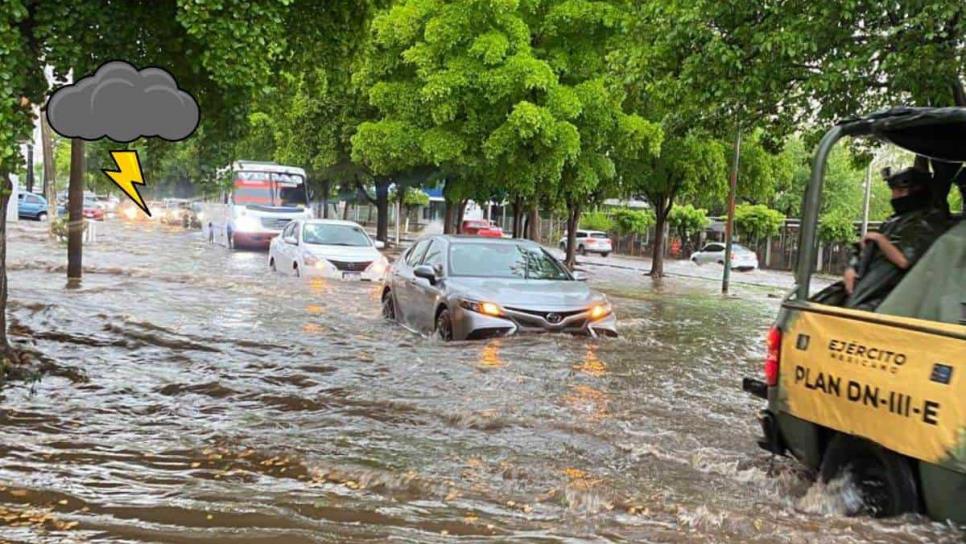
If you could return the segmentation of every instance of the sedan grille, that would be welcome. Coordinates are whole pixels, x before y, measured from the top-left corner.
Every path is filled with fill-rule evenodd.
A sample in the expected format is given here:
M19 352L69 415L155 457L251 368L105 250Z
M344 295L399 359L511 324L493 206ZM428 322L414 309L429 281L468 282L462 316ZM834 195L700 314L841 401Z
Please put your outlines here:
M329 262L333 264L338 270L346 272L363 272L368 268L372 261L353 262L339 261L330 259Z
M587 310L559 311L540 311L507 307L507 309L524 314L530 315L541 318L552 324L558 323L571 316L585 312Z
M281 230L292 220L288 218L261 217L261 223L264 228L272 230Z

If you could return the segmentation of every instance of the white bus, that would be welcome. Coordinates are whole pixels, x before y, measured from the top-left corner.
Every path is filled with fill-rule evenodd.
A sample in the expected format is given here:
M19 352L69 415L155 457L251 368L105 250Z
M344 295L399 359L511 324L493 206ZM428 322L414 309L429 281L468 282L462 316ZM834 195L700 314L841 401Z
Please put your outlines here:
M202 209L201 223L203 232L211 242L221 244L231 248L267 249L271 241L292 219L312 218L312 211L308 203L305 172L302 168L280 165L270 162L236 161L231 166L232 187L223 194L220 202L205 204Z

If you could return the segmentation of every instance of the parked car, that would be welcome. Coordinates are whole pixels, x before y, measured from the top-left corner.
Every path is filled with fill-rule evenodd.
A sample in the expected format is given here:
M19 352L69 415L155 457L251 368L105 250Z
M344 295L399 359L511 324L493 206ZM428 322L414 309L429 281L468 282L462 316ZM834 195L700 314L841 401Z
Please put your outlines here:
M102 204L93 197L86 196L84 197L82 213L84 218L99 221L103 221L105 217L105 210ZM66 216L68 213L66 201L58 206L58 214Z
M699 265L715 263L723 265L725 257L725 244L721 242L712 242L707 244L699 251L692 255L691 261ZM733 269L745 271L757 269L759 263L755 252L737 243L733 243L732 248L731 265Z
M46 220L48 216L48 204L46 199L42 196L32 193L18 193L18 216L22 219L32 219L40 221Z
M383 246L382 242L372 240L361 226L354 222L335 220L296 220L290 222L269 245L269 265L272 270L299 276L328 277L340 279L378 281L382 279L388 266L388 261L379 251Z
M616 319L606 297L592 290L538 244L527 240L495 239L461 236L431 235L420 239L391 266L387 274L381 299L383 316L417 332L435 334L444 340L478 339L524 332L556 332L616 336Z
M613 250L612 242L606 233L601 231L578 230L575 235L576 241L576 252L581 255L585 255L589 253L597 253L606 258ZM559 246L562 251L566 251L567 243L567 233L559 242Z
M490 221L485 219L471 219L469 220L464 220L461 226L461 234L492 238L503 238L504 234L503 229Z

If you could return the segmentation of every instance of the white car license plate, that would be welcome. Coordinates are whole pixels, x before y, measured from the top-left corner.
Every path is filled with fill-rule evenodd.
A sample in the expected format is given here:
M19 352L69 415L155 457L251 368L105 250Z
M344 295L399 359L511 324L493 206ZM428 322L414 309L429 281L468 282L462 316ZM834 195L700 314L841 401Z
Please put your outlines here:
M361 273L357 272L343 272L343 278L344 280L355 281L361 280Z

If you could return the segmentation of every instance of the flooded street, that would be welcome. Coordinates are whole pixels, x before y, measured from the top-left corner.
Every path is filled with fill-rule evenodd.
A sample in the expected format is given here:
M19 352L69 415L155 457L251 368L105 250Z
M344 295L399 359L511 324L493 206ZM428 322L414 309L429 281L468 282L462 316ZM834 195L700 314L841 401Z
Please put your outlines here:
M32 383L9 383L0 392L0 542L314 543L319 542L963 542L964 533L918 516L884 521L836 516L833 498L814 487L795 462L771 458L756 447L758 402L740 390L741 377L760 374L764 334L777 312L779 288L738 285L736 298L722 299L715 283L674 277L656 285L635 270L588 266L592 284L607 293L614 304L622 337L613 340L551 336L533 336L448 344L420 337L380 319L378 285L285 277L269 273L266 255L209 246L199 234L155 226L133 227L110 221L100 226L101 241L86 250L83 286L65 289L66 248L48 240L38 224L21 223L10 230L11 338L50 356L59 371Z

